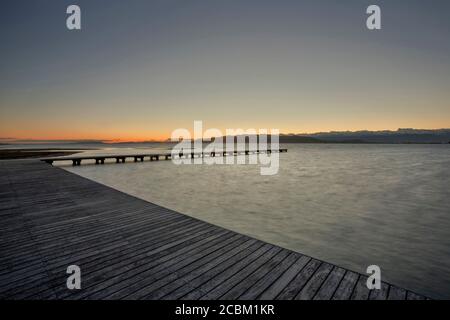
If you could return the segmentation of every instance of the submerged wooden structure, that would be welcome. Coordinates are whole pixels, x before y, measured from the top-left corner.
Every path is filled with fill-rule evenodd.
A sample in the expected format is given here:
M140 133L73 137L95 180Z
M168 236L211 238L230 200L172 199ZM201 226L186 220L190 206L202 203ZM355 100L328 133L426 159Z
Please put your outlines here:
M145 201L39 161L4 161L0 164L0 299L425 299L425 297L384 282L380 290L367 290L366 276L314 258L219 227ZM81 290L69 290L66 285L68 265L78 265L81 269Z

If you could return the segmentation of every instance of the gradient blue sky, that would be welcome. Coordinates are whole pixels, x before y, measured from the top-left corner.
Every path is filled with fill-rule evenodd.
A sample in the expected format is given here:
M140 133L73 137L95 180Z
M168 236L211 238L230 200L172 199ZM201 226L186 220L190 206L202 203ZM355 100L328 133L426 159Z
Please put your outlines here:
M450 0L417 1L297 0L206 0L112 1L100 0L78 1L39 1L7 0L1 2L0 19L0 136L27 139L108 139L131 140L160 139L169 137L172 130L182 127L191 128L194 120L202 120L207 128L279 128L283 133L339 130L368 130L396 129L400 127L433 128L450 127ZM382 10L382 31L370 31L365 28L366 9L369 4L378 4ZM68 4L78 4L82 10L82 31L67 31L65 23Z

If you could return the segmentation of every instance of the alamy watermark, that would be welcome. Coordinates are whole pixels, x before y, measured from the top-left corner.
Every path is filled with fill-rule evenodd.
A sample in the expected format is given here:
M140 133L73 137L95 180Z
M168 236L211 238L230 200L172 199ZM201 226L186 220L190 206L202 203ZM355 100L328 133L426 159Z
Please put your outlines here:
M171 159L174 164L205 164L209 165L218 164L246 164L261 165L260 172L261 175L273 175L278 173L279 167L279 153L280 149L279 142L279 129L249 129L245 130L241 129L226 129L224 134L220 129L212 128L203 131L203 121L194 121L193 136L189 130L184 128L180 128L173 131L171 135L171 142L178 142L173 148L171 152Z
M67 29L72 30L81 30L81 8L77 5L69 5L66 10L66 13L69 15L66 20L66 25Z
M366 281L366 285L369 290L374 290L372 289L380 290L381 288L381 270L379 266L377 265L371 265L367 267L366 273L370 275Z
M75 4L67 6L66 13L69 15L66 20L66 25L67 29L72 30L81 30L81 7ZM366 21L366 25L367 29L372 30L381 30L381 8L377 5L371 5L367 7L366 12L369 16Z
M67 267L66 273L70 275L67 279L66 281L66 285L69 290L80 290L81 288L81 270L79 266L75 265L71 265Z
M369 16L366 21L366 25L369 30L379 30L382 28L381 23L381 8L377 5L371 5L367 8L366 12Z

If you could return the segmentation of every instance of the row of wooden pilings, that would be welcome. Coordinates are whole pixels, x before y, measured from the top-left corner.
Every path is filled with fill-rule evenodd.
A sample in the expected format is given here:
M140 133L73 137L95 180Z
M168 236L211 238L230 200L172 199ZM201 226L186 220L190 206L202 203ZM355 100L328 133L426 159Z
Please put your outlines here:
M52 165L54 161L72 161L72 166L77 166L81 165L82 160L95 160L95 164L104 164L106 159L115 159L117 163L125 163L127 158L134 158L134 162L143 162L146 156L151 161L159 161L162 157L166 160L172 159L172 153L168 153L166 154L135 155L122 155L100 156L94 156L69 158L65 157L61 158L48 158L41 160ZM187 153L182 152L178 153L178 158L189 157L193 158L198 157L203 157L207 155L211 157L232 155L245 154L245 155L261 153L284 152L287 152L287 149L277 149L273 150L258 150L250 151L252 150L238 151L213 151L209 153L203 153L205 152L197 153L193 152Z

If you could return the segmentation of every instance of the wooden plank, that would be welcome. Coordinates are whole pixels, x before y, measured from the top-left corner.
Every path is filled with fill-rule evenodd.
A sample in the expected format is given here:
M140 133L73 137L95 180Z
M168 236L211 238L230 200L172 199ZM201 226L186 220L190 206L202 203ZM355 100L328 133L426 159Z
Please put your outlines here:
M368 288L366 283L368 278L367 276L360 275L351 297L352 300L367 300L371 291Z
M95 260L87 263L83 263L83 267L88 269L89 273L84 276L85 287L91 294L95 286L101 285L106 286L116 283L114 278L132 270L137 273L144 265L148 268L162 262L167 261L174 257L184 254L208 241L212 240L218 236L215 232L208 229L201 229L189 235L182 233L172 238L172 242L164 240L164 243L156 243L136 251L113 255L107 259L99 261ZM87 292L81 293L70 291L60 288L61 292L57 291L60 297L75 296L83 296Z
M333 297L334 293L339 285L345 274L346 270L342 268L336 267L335 266L314 297L314 300L329 300Z
M405 300L406 298L407 293L405 289L394 286L391 285L389 289L388 300Z
M319 289L332 270L333 269L333 265L326 263L322 263L320 266L308 281L303 287L300 292L296 295L295 300L311 300Z
M88 296L90 298L100 299L107 298L109 299L124 298L145 287L145 285L151 285L167 275L176 271L190 264L214 251L223 247L231 241L232 234L229 234L226 238L213 241L196 248L188 252L184 255L179 255L169 260L161 262L156 265L152 264L150 266L143 264L141 268L130 269L128 272L112 277L109 279L115 283L109 287L101 286L95 293Z
M110 241L105 242L101 241L97 243L94 241L86 243L87 242L76 243L73 247L69 245L61 247L61 250L56 249L46 250L40 246L40 254L55 263L58 261L63 261L79 259L79 255L86 255L86 253L90 251L97 256L99 252L99 248L101 248L103 252L109 252L104 248L111 247L122 247L130 242L131 238L124 239L123 237L117 237L111 234ZM186 229L189 230L192 226L192 222L184 222L183 221L174 223L171 225L164 225L160 227L159 224L154 224L155 228L151 228L148 232L149 226L147 226L147 232L141 233L147 238L154 238L156 233L160 233L166 231L167 234L175 231L182 231ZM28 256L24 257L14 258L14 262L23 264L33 269L33 264L28 260L33 259L28 255L33 253L31 252L23 252ZM175 227L179 227L181 229L172 229ZM11 255L8 258L13 259Z
M260 295L256 298L262 300L272 300L276 298L281 292L295 277L306 265L312 258L302 255L274 282Z
M234 246L231 250L222 252L202 266L182 275L177 272L177 276L175 280L169 283L166 281L165 285L159 289L154 291L145 297L147 299L160 299L164 297L164 299L178 299L192 289L195 289L196 284L195 280L206 274L212 275L212 273L217 274L218 272L218 266L225 263L227 260L234 259L237 254L244 252L244 250L250 247L256 243L256 241L252 239L244 239L238 246Z
M286 288L284 288L276 298L278 300L290 300L295 298L300 291L319 267L323 263L320 261L315 259L311 259L303 269L296 276L289 284Z
M215 277L221 274L226 270L241 261L247 259L255 252L263 246L262 242L251 239L248 247L247 247L229 259L203 273L194 279L184 283L182 286L171 292L167 296L168 299L185 299L189 300L198 299L209 291L209 287L213 287L215 281L218 282L220 277Z
M291 252L286 259L285 259L273 270L267 274L262 278L258 281L238 298L240 300L254 300L268 290L269 287L279 279L281 275L295 263L299 258L300 254L295 253Z
M383 282L381 284L381 288L379 289L374 289L370 290L369 300L386 300L388 295L389 289L389 285Z
M255 284L261 279L268 274L272 273L273 270L277 268L280 263L289 255L289 250L282 250L278 253L271 259L255 271L242 281L238 283L227 292L227 293L220 297L220 299L227 300L235 300L239 298L242 294L249 290L252 291Z
M426 297L415 293L413 292L408 291L407 294L407 300L426 300Z
M347 271L335 292L332 299L335 300L346 300L350 299L351 296L358 280L359 276L358 274L350 271Z
M126 299L155 299L153 295L161 295L158 292L163 289L162 294L168 291L164 289L167 285L180 278L187 275L191 275L195 276L196 272L203 267L212 265L216 259L220 258L222 255L226 255L247 239L235 235L229 243L222 241L218 246L212 247L182 261L182 262L172 266L153 276L153 275L145 280L147 281L135 287L133 292L125 296ZM108 298L116 298L117 294ZM126 292L131 291L127 288ZM118 294L123 294L122 292Z
M215 288L221 285L236 273L237 273L241 270L246 266L252 263L261 256L265 253L269 251L269 249L273 247L272 245L263 243L259 248L252 252L248 252L246 256L242 259L236 258L232 260L233 263L220 273L198 287L188 295L183 298L188 299L206 299L206 295Z
M65 260L51 258L45 255L47 263L47 268L50 272L55 269L59 270L60 275L63 269L74 262L75 261L80 265L89 258L93 258L98 259L98 258L106 255L107 256L113 251L121 252L123 249L123 247L128 245L128 241L120 240L123 241L119 243L113 242L114 244L109 245L104 247L97 248L93 250L89 250L80 252L74 252L73 254L63 255ZM22 279L28 278L28 282L33 281L34 268L34 264L33 264L30 271L28 271L30 268L21 269L17 270L18 275L14 276L10 273L8 281L4 281L4 287L7 287L9 282L13 287L15 282ZM133 245L133 249L127 251L131 251L135 248ZM172 234L173 231L168 233ZM42 253L39 254L42 256ZM62 269L59 269L60 266Z
M219 299L232 288L242 281L245 281L246 278L261 266L264 264L274 256L280 252L281 248L277 247L271 245L270 249L256 259L250 264L249 264L230 277L223 283L207 293L206 295L201 298L201 300Z
M208 233L208 229L202 229L191 235L181 234L175 237L168 242L166 241L159 243L158 242L146 248L147 251L139 250L139 252L128 250L122 253L113 254L103 260L95 260L88 262L82 261L78 264L83 267L83 281L85 290L81 292L77 291L68 291L65 287L60 285L53 289L58 293L60 297L83 295L88 293L93 290L97 286L101 285L106 287L112 283L117 282L117 277L121 277L125 272L130 271L138 273L142 269L148 268L150 265L154 265L158 262L164 261L173 256L168 249L181 243L181 247L176 253L180 255L187 251L215 238L221 235L214 231ZM51 270L51 275L60 280L55 283L64 283L64 274L63 276L64 267ZM32 289L28 289L24 292L29 295L26 297L32 297L35 291L39 289L37 286ZM161 259L154 259L156 253L160 253ZM197 240L190 246L191 237ZM196 238L200 237L200 241Z

